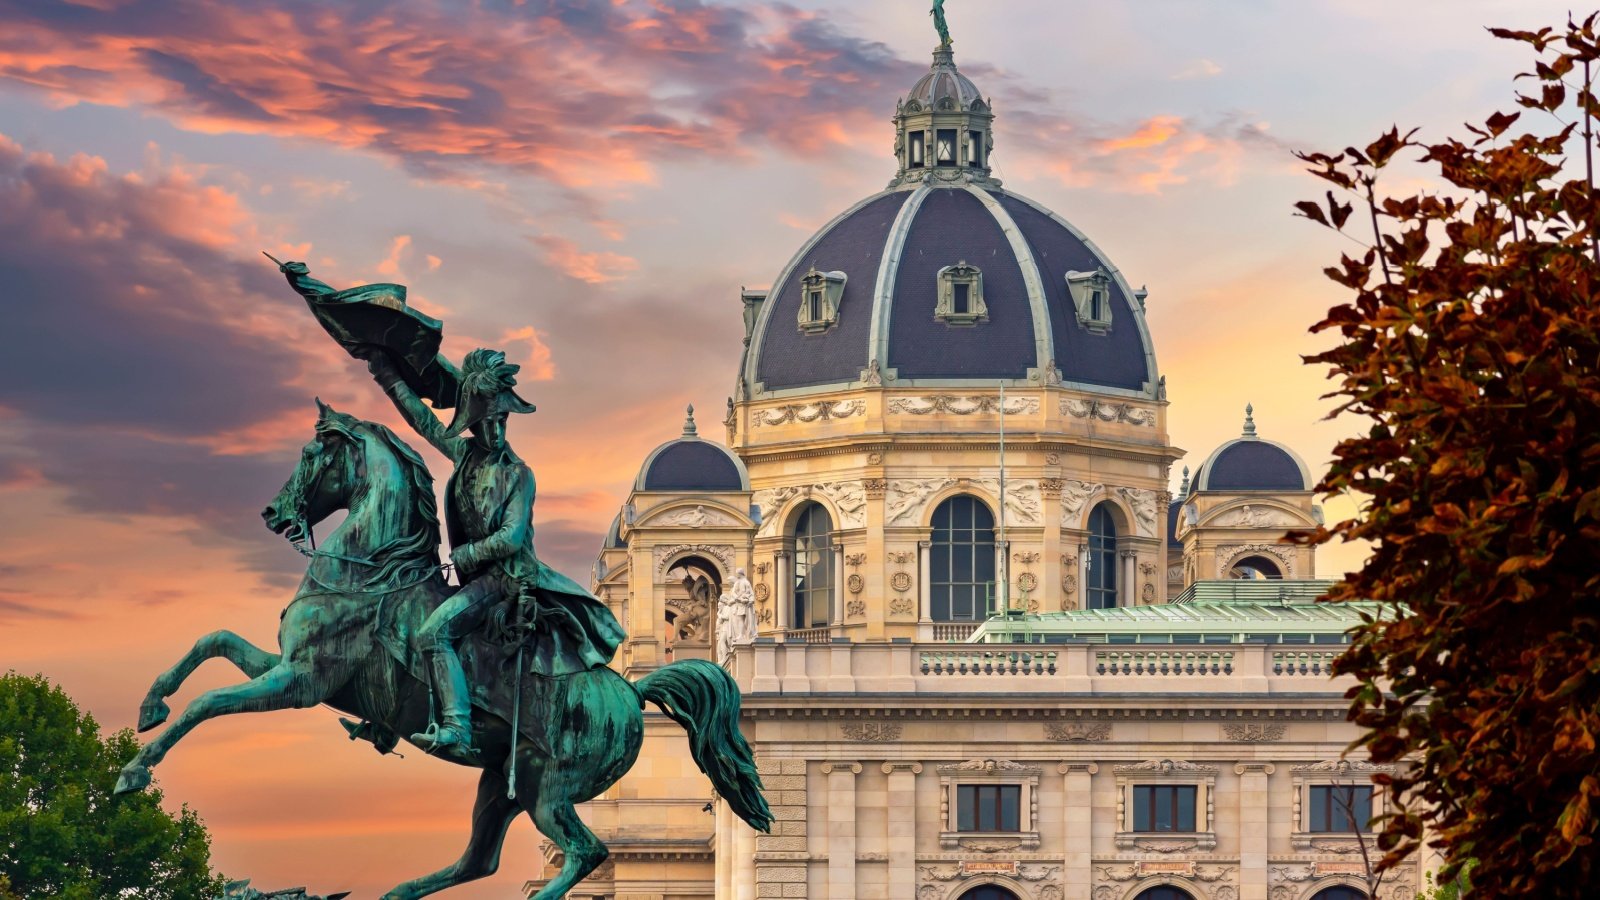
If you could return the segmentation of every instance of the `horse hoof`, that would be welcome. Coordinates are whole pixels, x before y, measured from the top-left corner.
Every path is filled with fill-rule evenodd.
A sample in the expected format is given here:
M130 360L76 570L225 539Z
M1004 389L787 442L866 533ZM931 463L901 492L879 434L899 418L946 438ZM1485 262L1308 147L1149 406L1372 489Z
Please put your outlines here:
M164 701L157 699L140 705L140 714L137 729L141 734L165 723L170 715L170 708Z
M115 796L140 791L147 787L151 781L151 772L146 766L131 764L122 769L113 792Z

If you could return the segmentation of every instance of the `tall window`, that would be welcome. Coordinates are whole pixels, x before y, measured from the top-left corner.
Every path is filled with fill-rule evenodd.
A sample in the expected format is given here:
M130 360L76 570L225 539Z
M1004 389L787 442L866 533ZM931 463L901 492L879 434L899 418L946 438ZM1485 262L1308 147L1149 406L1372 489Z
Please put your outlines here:
M1017 895L1007 889L993 885L984 885L969 890L962 894L959 900L1018 900Z
M1372 815L1372 787L1352 785L1313 785L1309 787L1310 794L1308 831L1341 833L1366 832Z
M939 129L936 133L936 150L935 159L937 167L954 166L957 162L956 158L957 130L951 129Z
M1135 832L1196 832L1196 808L1197 788L1193 785L1136 785L1133 789L1134 814L1133 821Z
M985 619L989 612L988 602L994 591L996 564L996 541L993 515L985 504L970 495L958 495L943 502L934 512L929 552L930 572L930 617L936 621L971 621Z
M976 168L982 168L983 163L984 140L982 131L968 131L968 141L967 158L970 166Z
M1089 538L1087 564L1087 608L1102 609L1117 607L1117 537L1115 521L1108 505L1103 503L1092 510L1089 520Z
M1335 886L1324 889L1312 896L1311 900L1368 900L1367 895L1363 892L1355 888L1344 886Z
M909 134L909 167L914 168L920 168L925 166L925 133L921 131L914 131Z
M827 510L819 504L811 503L802 511L796 523L794 537L794 627L803 628L828 626L831 622L833 601L833 573L832 522Z
M963 832L1020 832L1020 785L1004 785L982 784L978 785L957 785L957 830Z

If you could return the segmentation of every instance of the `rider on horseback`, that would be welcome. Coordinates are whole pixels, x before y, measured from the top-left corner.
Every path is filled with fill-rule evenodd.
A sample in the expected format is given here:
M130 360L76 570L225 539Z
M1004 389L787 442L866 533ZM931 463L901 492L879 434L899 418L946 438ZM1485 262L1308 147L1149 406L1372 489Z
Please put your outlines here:
M507 416L536 410L513 391L519 366L506 362L504 352L478 348L467 355L458 371L430 348L438 347L438 324L404 307L404 288L397 285L370 285L339 292L309 276L303 263L290 262L279 266L325 326L353 356L366 360L370 371L411 427L456 466L446 487L447 526L460 589L430 614L419 631L420 647L428 659L437 706L435 723L410 739L421 748L469 761L474 758L469 687L458 647L462 639L480 628L497 605L522 603L521 619L535 626L525 639L532 673L554 677L608 664L625 634L606 606L574 582L543 564L534 553L532 511L536 490L533 473L506 443ZM446 427L418 395L420 385L438 406L455 405L453 421Z

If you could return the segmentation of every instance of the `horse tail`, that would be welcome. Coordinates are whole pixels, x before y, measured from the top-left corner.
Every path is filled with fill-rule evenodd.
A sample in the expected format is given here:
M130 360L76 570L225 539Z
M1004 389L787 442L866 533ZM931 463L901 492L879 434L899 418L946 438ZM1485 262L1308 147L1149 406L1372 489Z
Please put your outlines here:
M762 785L751 750L739 730L740 693L735 682L721 667L704 660L690 659L674 663L648 674L634 685L642 701L652 702L687 731L693 759L738 816L758 831L769 832L772 814L761 792Z

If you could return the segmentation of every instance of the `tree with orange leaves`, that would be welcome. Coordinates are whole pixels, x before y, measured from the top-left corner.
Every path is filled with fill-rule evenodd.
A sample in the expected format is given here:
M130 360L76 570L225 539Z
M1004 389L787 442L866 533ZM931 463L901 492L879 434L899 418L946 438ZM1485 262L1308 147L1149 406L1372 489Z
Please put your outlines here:
M1364 419L1365 433L1340 443L1321 491L1358 500L1358 516L1299 538L1315 544L1337 539L1372 542L1371 557L1331 591L1329 601L1367 599L1395 604L1395 617L1365 621L1336 668L1360 682L1350 693L1351 718L1369 730L1359 742L1376 762L1407 762L1383 782L1397 803L1377 837L1388 868L1418 848L1426 830L1452 860L1474 859L1474 896L1576 898L1595 895L1600 763L1600 408L1600 207L1594 192L1594 125L1600 113L1592 75L1600 50L1593 16L1559 30L1490 32L1528 46L1536 60L1515 112L1497 112L1470 130L1472 139L1425 143L1394 128L1363 149L1301 154L1313 173L1344 193L1296 205L1300 215L1357 238L1366 248L1325 271L1352 294L1312 330L1338 335L1338 345L1306 361L1331 367L1339 414ZM1379 191L1386 169L1413 154L1443 181L1440 190L1388 197Z

